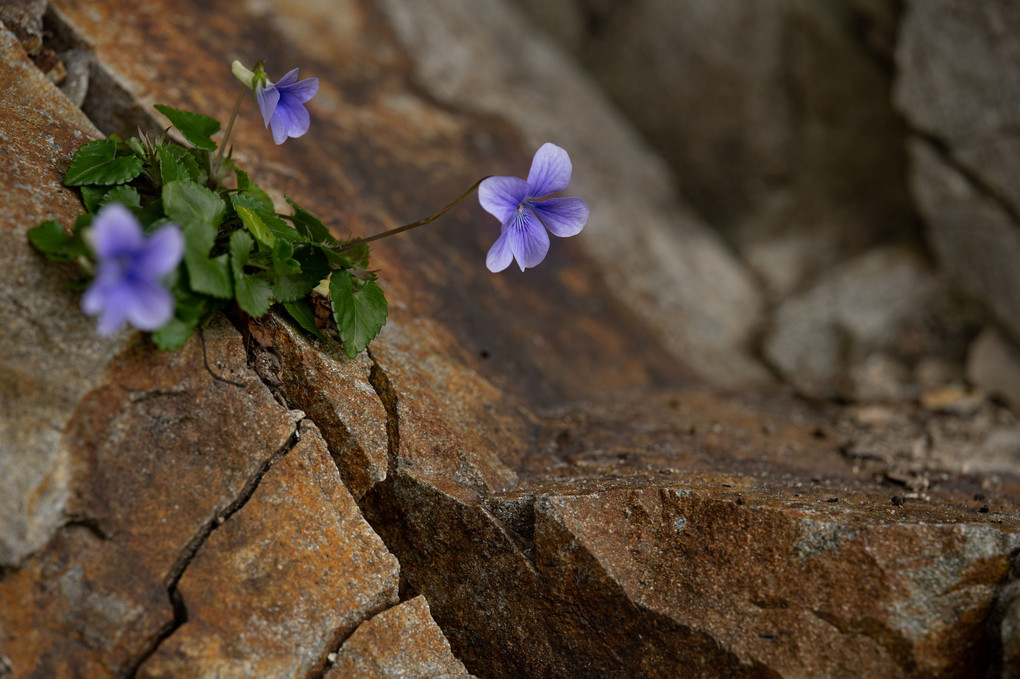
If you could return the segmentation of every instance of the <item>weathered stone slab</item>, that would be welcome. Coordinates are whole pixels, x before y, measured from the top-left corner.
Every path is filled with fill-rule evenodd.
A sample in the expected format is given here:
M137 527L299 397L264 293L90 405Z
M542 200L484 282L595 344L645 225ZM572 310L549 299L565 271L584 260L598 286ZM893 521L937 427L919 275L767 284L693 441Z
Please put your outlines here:
M396 677L440 677L452 679L469 676L463 665L450 651L449 643L431 617L427 601L423 596L418 596L379 614L363 623L345 642L336 656L335 663L325 675L325 679L343 679L349 677L361 677L365 679Z
M352 496L345 489L315 425L302 424L299 443L266 473L249 502L211 535L188 566L177 587L187 611L187 621L139 668L140 677L216 676L221 677L277 676L306 676L325 667L328 654L365 619L397 603L398 564L360 514Z
M0 210L0 236L5 244L0 250L0 344L0 498L0 566L14 566L43 545L61 523L69 476L67 449L61 439L61 430L78 399L97 384L106 362L118 349L117 342L95 343L92 323L81 315L76 294L65 288L66 275L34 252L26 239L27 230L50 218L69 224L82 211L78 197L62 186L62 176L76 147L98 135L95 129L36 68L13 35L0 27L0 193L4 210Z

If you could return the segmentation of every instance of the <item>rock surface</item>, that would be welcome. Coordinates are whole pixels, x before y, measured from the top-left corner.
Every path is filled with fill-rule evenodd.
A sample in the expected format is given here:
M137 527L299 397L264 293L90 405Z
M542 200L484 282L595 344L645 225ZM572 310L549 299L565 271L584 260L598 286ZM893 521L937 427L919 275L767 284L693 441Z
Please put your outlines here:
M103 366L112 356L116 348L94 342L92 329L81 322L77 296L61 286L62 272L46 264L24 245L26 230L49 218L69 224L80 210L78 196L62 186L62 177L75 147L99 135L82 113L67 102L28 59L17 39L9 32L0 29L0 140L0 179L4 209L0 213L0 235L12 245L0 249L0 295L4 300L0 313L0 413L0 498L0 568L13 566L46 543L63 520L61 511L68 495L69 455L60 432L78 401L100 382ZM46 352L36 351L41 345L52 348Z
M850 261L831 272L807 291L789 298L777 307L772 320L772 326L764 340L764 355L778 372L802 394L816 398L855 397L851 374L855 367L865 368L864 364L870 357L893 349L897 340L911 328L921 326L922 315L939 288L933 274L919 258L906 249L887 248L872 251Z
M1015 5L992 0L970 3L964 8L946 0L908 2L896 55L898 70L896 101L918 136L910 147L915 169L912 182L934 251L965 288L984 302L1015 342L1020 342L1020 270L1015 265L1020 255L1020 142L1013 131L1020 122L1014 94L1020 89L1020 57L1015 38L1020 27L1020 11Z
M432 618L425 597L418 596L380 614L362 624L347 640L337 655L335 662L325 675L326 679L342 679L348 677L361 677L367 679L409 676L455 678L470 677L462 663L451 652L448 642Z
M104 345L24 240L24 230L51 215L67 223L78 210L72 193L59 188L60 167L92 129L47 84L36 100L15 74L11 91L49 120L52 148L38 146L39 127L11 128L22 142L18 171L0 175L18 219L2 223L22 268L0 268L0 289L11 299L57 300L35 309L8 308L18 362L4 363L1 425L43 451L50 445L66 471L31 546L23 537L0 573L0 666L14 676L168 676L212 672L344 676L979 676L1016 660L1016 548L1020 547L1020 497L1012 437L1019 433L1015 417L965 391L859 408L805 403L776 388L724 393L691 379L696 373L745 378L757 372L739 350L761 304L746 272L668 191L669 178L578 73L499 2L55 3L58 18L95 51L99 74L86 100L107 105L103 125L136 119L155 102L212 113L230 111L236 89L226 65L233 58L267 61L272 75L295 66L320 78L312 133L278 148L249 105L236 124L237 158L278 200L285 194L327 218L335 232L365 235L421 217L487 172L523 174L538 139L577 139L577 194L600 198L588 242L557 241L544 267L490 277L481 266L497 226L475 206L423 231L379 244L374 261L392 303L390 320L365 357L348 361L335 346L304 336L273 315L260 320L218 317L178 353L159 354L143 336L126 334ZM1 74L24 72L23 81L44 83L11 38ZM652 285L682 274L693 288L648 299ZM22 385L64 359L55 383L30 391ZM668 253L687 246L690 271L663 271ZM37 329L51 322L78 341L56 347ZM22 479L11 487L23 517L36 486ZM7 413L42 411L49 434L37 435L32 422ZM986 440L972 437L972 420L985 418ZM732 373L710 364L734 354ZM634 238L611 227L634 223Z

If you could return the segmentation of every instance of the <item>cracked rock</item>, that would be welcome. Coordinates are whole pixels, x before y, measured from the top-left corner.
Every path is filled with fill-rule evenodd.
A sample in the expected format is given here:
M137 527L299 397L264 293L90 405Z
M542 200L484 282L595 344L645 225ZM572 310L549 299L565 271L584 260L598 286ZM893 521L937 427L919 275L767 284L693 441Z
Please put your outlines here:
M277 676L304 676L326 665L326 656L366 618L397 603L398 564L360 514L352 496L345 489L315 426L304 422L298 443L267 472L248 503L213 532L184 571L177 588L187 612L187 623L171 635L139 669L138 677L216 676L221 677Z

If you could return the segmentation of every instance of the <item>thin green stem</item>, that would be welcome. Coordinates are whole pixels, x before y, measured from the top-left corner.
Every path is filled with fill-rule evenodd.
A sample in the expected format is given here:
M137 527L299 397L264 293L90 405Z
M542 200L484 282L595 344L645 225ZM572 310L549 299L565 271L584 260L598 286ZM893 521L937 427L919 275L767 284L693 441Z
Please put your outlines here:
M211 179L215 182L217 180L219 169L224 153L229 141L233 126L243 99L248 90L244 87L242 87L232 112L222 140L213 161L211 169Z
M425 218L366 238L356 239L334 249L339 252L367 243L391 236L429 224L445 214L476 190L482 181L489 177L483 177L476 182L460 196L437 212Z

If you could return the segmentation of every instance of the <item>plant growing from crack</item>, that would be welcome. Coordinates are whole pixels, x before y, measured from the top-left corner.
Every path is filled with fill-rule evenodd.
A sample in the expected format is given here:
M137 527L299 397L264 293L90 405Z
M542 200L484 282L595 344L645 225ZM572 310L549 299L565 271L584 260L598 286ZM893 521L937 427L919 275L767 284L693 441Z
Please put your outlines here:
M212 138L222 127L214 118L161 105L155 106L188 143L182 144L168 138L169 127L153 138L143 133L125 140L115 135L80 146L64 176L64 185L78 187L85 210L68 231L56 221L46 221L27 233L32 245L51 260L76 262L88 281L81 308L88 315L98 316L97 331L104 336L116 334L126 323L151 334L156 346L169 350L181 347L193 331L214 313L232 306L257 319L277 303L305 330L321 339L334 330L349 357L354 357L378 335L388 316L387 300L370 265L369 243L432 223L478 189L481 206L500 221L501 232L485 259L489 271L500 272L516 260L522 271L542 262L550 246L548 231L563 238L581 232L590 212L579 198L546 198L567 187L573 169L566 151L548 142L536 152L527 181L514 177L484 177L444 208L425 218L370 237L337 240L321 220L287 197L290 213L278 213L270 196L233 162L228 145L236 115L250 92L276 144L305 135L311 124L306 105L318 91L318 79L299 80L295 68L274 84L259 63L252 71L235 61L231 70L244 85L219 145Z

